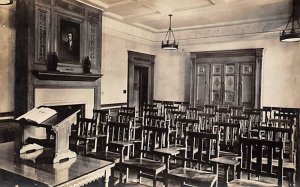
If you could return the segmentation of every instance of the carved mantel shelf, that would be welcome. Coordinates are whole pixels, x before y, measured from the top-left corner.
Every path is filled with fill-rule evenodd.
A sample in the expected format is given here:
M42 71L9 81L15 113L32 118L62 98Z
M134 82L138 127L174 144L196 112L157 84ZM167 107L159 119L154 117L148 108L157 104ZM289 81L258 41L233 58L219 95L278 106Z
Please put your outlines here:
M34 76L41 80L48 80L67 81L83 81L92 82L102 77L102 74L91 74L93 73L86 74L80 73L62 72L58 72L60 71L55 72L51 71L33 70L32 73Z

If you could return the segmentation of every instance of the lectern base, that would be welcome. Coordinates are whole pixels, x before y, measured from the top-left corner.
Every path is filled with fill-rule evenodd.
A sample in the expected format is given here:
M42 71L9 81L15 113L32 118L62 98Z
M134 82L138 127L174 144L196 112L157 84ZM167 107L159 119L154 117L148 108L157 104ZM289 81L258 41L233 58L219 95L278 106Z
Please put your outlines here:
M20 150L20 154L32 153L37 151L43 149L43 146L41 146L35 143L31 144L23 145L21 149Z
M68 151L61 153L55 153L55 156L53 160L53 163L61 163L69 160L70 159L78 157L76 156L78 155L74 152L69 150Z
M63 163L68 161L77 157L77 155L75 152L68 150L64 152L60 153L55 153L53 149L46 148L37 150L33 149L29 149L30 148L31 148L35 145L31 144L27 144L25 148L28 148L27 152L24 148L24 150L25 152L20 154L20 158L23 160L31 160L35 163L55 164L59 163ZM29 145L34 145L32 146L27 146Z

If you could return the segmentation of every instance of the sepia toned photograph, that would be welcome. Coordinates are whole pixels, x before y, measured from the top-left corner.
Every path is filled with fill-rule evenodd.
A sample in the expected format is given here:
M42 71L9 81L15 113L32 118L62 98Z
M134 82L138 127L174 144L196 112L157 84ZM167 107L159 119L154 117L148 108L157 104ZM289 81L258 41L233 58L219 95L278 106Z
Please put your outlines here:
M80 187L255 187L296 187L300 185L300 0L0 0L0 152L0 187Z
M80 24L67 20L61 19L60 22L60 30L59 34L60 38L59 47L59 58L61 62L74 63L79 63L80 59Z

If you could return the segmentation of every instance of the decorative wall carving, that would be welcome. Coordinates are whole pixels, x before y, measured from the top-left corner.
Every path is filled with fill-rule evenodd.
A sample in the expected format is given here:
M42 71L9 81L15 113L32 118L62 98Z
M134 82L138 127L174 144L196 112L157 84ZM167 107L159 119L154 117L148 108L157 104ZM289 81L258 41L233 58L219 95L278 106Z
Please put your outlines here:
M45 10L41 9L38 9L37 18L38 26L38 30L37 45L38 43L37 50L38 50L37 55L37 59L38 61L42 60L46 60L47 46L47 35L49 28L47 24L47 19L49 19L49 15L46 14L50 14Z
M17 116L26 112L35 106L35 88L61 89L70 88L74 89L83 88L92 88L94 91L94 100L92 108L96 106L100 106L100 85L98 81L89 82L90 79L85 78L99 75L100 70L101 52L102 11L74 0L18 0L16 8L16 36L16 46L15 77L16 81L15 88L15 107ZM59 45L63 36L68 36L67 27L72 25L80 35L79 48L79 57L75 60L63 61L60 57ZM58 63L56 75L62 74L62 77L52 75L50 79L45 80L35 77L32 72L44 72L51 73L47 67L47 55L54 52L58 54L59 63ZM88 55L93 63L91 74L87 75L83 74L82 62ZM84 77L74 80L73 77ZM66 32L62 32L60 28L64 28ZM92 15L96 15L99 17L91 18ZM73 95L77 94L74 91Z
M90 23L89 23L88 30L88 50L89 54L88 55L92 65L93 67L94 65L95 67L97 58L96 59L97 53L97 46L98 40L97 33L98 29L98 24Z
M84 16L85 14L85 9L79 6L72 4L68 2L66 2L62 0L56 0L55 2L55 6L62 8L65 10L69 11L76 14Z

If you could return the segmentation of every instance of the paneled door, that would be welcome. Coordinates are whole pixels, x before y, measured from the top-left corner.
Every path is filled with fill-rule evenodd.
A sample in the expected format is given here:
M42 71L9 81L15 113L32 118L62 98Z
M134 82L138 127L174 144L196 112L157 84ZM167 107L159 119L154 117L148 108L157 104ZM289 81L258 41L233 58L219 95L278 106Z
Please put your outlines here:
M240 94L239 101L240 105L247 106L251 105L252 102L254 98L254 91L253 87L255 86L255 79L254 75L255 65L254 63L241 63L240 65L239 88L239 96Z
M211 95L211 100L210 104L223 105L237 105L237 87L238 89L237 83L238 65L233 63L228 63L230 64L211 64Z
M221 51L203 52L198 52L192 53L192 62L191 71L194 72L191 76L191 102L194 106L198 106L206 104L243 106L252 107L260 107L261 71L262 49L244 49L240 50Z
M240 64L229 63L231 64L225 64L224 67L224 79L223 96L223 100L222 104L225 105L237 105L238 91L237 80L238 76L237 76L239 72L238 71L238 65Z
M196 98L196 105L200 105L209 101L209 64L197 64L196 67L196 88L195 92Z
M212 64L211 67L211 100L210 104L221 104L222 102L222 98L223 80L223 64Z

